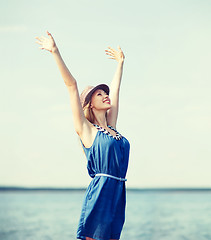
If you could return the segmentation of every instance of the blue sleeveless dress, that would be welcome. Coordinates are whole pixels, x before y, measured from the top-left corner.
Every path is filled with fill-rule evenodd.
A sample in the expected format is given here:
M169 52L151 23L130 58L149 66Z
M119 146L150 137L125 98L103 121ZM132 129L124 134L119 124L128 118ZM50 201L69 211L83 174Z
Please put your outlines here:
M93 178L87 189L82 208L81 215L77 232L77 239L85 239L88 237L98 240L120 239L120 236L125 219L125 211L126 199L125 182L104 176L95 176L95 174L102 173L121 178L125 178L128 166L130 145L127 139L121 135L113 128L109 126L109 127L116 132L116 136L114 137L104 129L94 124L98 130L92 146L89 148L85 148L83 144L82 144L87 160L87 167L89 175Z

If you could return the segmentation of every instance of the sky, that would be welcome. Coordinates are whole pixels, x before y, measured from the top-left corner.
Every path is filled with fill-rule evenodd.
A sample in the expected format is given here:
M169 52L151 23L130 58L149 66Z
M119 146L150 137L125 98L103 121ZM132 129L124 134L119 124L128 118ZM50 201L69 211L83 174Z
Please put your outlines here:
M46 36L47 29L53 35L63 58L69 69L77 81L80 92L88 85L96 85L100 83L110 84L117 65L114 60L108 59L104 50L109 46L116 48L120 45L126 56L120 96L120 109L117 130L129 140L131 145L130 160L127 177L127 187L149 188L160 187L211 187L211 77L211 2L207 0L154 0L144 1L140 0L128 1L76 0L44 1L10 0L1 2L0 15L0 79L1 83L0 92L0 186L54 187L87 187L90 181L86 168L86 160L77 135L74 130L68 92L50 52L41 51L35 41L36 36Z

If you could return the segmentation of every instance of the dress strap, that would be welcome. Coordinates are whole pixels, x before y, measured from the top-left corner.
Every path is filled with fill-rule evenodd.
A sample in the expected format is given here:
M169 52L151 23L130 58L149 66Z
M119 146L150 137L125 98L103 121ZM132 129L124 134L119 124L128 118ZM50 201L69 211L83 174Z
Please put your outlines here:
M115 138L118 140L119 140L123 137L122 136L116 129L109 125L107 126L112 130L116 132L116 134Z
M108 136L112 137L117 140L121 140L123 138L121 134L114 128L113 127L108 125L108 127L116 133L116 135L114 136L110 134L107 130L96 124L93 124L98 130L106 134L106 135L110 135Z

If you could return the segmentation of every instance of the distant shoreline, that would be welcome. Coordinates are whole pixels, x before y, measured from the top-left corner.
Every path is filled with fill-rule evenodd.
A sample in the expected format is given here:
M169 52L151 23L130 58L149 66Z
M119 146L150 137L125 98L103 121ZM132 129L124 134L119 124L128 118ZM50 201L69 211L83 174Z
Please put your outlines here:
M39 191L46 192L44 191L53 192L82 192L86 190L86 188L82 187L77 188L67 187L29 187L9 186L0 186L0 192L16 191L19 192L21 191L28 192L34 191L33 192ZM211 192L211 188L182 188L178 187L176 188L127 188L127 191L132 192Z

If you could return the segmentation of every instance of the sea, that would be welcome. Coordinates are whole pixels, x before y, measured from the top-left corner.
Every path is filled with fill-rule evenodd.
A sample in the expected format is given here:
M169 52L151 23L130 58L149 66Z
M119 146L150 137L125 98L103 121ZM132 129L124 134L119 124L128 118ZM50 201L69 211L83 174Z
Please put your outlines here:
M121 236L121 240L211 240L211 190L204 191L188 190L173 190L127 190L127 196L126 219ZM0 240L71 240L76 239L76 233L84 195L84 190L68 190L64 191L46 190L36 190L18 191L14 190L6 191L0 191Z

